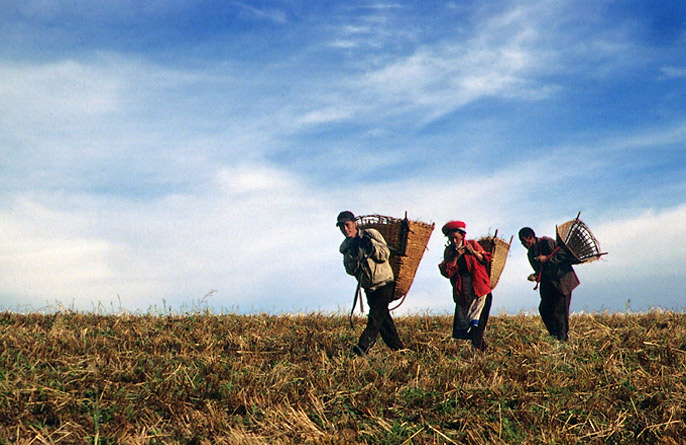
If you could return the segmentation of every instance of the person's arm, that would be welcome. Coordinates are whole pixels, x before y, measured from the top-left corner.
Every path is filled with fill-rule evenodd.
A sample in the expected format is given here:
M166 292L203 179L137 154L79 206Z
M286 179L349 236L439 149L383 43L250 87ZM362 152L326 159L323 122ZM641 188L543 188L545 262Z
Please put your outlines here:
M488 262L492 261L492 255L490 252L486 252L483 248L478 242L474 241L470 241L465 244L467 252L476 258L479 262L483 264L487 264Z
M345 255L344 253L343 261L345 269L347 274L354 276L356 276L357 268L358 268L358 264L357 260L355 260L351 254L347 253Z
M358 249L355 240L351 238L346 238L342 244L341 243L340 251L343 255L343 261L345 270L348 275L356 276L358 265Z
M538 249L538 240L535 245L531 247L527 250L527 258L534 272L527 277L528 281L536 282L540 273L541 267L541 263L536 259L538 258L534 252Z
M453 246L451 245L447 245L444 251L444 260L438 265L441 275L447 278L451 278L456 275L458 271L457 262L458 256Z

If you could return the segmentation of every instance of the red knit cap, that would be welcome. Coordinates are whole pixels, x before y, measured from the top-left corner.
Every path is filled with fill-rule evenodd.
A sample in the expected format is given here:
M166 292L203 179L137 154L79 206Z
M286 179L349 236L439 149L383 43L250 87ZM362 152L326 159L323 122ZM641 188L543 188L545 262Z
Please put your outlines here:
M446 236L451 232L457 230L459 230L466 233L466 225L464 222L460 221L450 221L443 226L442 231Z

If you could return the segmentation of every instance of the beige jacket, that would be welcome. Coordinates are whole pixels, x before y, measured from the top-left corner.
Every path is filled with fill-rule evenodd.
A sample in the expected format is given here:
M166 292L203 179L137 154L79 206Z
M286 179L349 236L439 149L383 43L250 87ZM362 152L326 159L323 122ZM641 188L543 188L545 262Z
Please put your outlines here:
M374 290L394 280L394 275L389 262L390 255L390 251L382 235L376 229L371 228L367 229L359 229L357 238L346 238L341 245L339 250L343 255L343 260L345 269L348 274L356 277L360 284L360 286L366 290ZM363 238L369 238L367 249L359 244L364 245Z

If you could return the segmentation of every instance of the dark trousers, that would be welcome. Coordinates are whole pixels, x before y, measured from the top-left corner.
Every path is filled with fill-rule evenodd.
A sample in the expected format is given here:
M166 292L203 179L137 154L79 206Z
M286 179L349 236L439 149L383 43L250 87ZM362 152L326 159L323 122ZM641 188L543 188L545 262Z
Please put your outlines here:
M569 323L569 309L571 298L571 292L568 294L563 294L550 281L541 281L540 288L541 301L539 306L539 310L542 320L551 336L561 341L566 341L568 337Z
M375 340L379 333L390 349L395 350L402 349L403 345L398 334L389 310L389 305L393 299L395 284L391 283L371 291L365 290L367 300L369 307L369 311L367 324L358 341L358 346L362 352L366 353Z
M457 325L458 315L457 313L460 309L457 305L456 308L453 326L453 330L452 337L458 339L467 339L471 340L471 344L477 349L481 350L485 350L486 346L486 342L484 340L484 334L488 320L492 303L492 294L490 293L485 296L486 300L483 308L479 317L479 326L468 329L461 328Z

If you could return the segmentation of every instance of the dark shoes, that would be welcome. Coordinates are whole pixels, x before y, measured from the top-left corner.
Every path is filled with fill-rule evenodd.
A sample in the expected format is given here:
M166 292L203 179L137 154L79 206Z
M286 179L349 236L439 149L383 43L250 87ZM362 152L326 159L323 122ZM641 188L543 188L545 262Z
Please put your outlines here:
M358 345L354 345L352 348L352 352L356 355L359 356L363 356L367 354L368 349L364 349ZM405 350L401 343L400 347L395 347L389 348L393 351L400 351Z
M484 351L487 349L487 345L485 341L482 338L480 341L474 342L473 340L472 345L475 349L483 352Z
M557 334L552 334L551 333L552 337L561 342L566 342L568 339L568 335L563 333L559 333Z
M352 351L355 355L360 356L364 356L366 353L359 345L355 345L352 347Z

